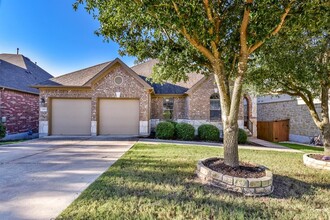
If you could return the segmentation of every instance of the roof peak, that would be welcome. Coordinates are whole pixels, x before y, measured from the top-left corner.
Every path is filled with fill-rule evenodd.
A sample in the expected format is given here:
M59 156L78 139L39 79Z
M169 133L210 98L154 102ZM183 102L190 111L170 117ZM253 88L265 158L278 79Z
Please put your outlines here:
M57 78L63 77L74 73L90 69L106 64L109 64L115 60L110 60L112 61L107 61L102 63L96 64L92 66L87 67L74 71L67 73L64 74L56 77L54 77L54 79Z

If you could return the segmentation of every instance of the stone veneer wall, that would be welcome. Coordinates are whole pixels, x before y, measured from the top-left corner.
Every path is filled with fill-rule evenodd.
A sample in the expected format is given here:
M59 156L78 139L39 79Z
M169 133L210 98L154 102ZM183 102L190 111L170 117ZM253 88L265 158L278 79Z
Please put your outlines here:
M305 142L309 142L311 137L318 135L320 132L316 126L309 112L308 107L304 104L299 105L295 99L291 101L274 102L266 103L258 103L258 121L270 121L290 119L290 140L292 141ZM320 105L317 105L317 110L320 114L321 110Z
M38 95L21 92L7 89L2 89L4 90L0 90L0 119L4 116L6 120L5 124L8 134L17 134L26 132L30 131L37 133L38 131L38 122L39 108Z
M116 98L116 92L121 92L120 98L136 98L140 100L140 107L139 109L140 113L139 117L140 123L140 135L147 135L149 132L149 113L150 95L142 85L132 76L127 73L122 66L116 64L109 72L106 76L99 81L93 85L91 89L40 89L40 99L44 98L46 102L45 105L46 107L48 103L50 98L90 98L92 103L92 110L91 127L92 135L96 135L97 119L97 100L100 98ZM40 111L40 117L39 115L40 125L40 133L43 135L48 135L48 111ZM123 83L120 85L116 85L114 82L114 77L119 76L123 77Z

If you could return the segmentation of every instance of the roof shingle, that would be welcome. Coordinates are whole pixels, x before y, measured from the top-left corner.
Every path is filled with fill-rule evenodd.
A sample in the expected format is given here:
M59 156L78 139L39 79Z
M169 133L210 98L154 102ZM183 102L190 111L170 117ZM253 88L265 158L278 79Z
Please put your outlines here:
M0 87L12 89L25 92L38 94L39 93L38 89L29 87L41 81L44 81L52 77L54 77L34 63L28 58L22 55L18 54L0 54Z
M48 80L38 83L38 85L43 86L84 86L85 84L99 73L111 63L111 61L103 63L94 66L83 69L73 72L57 77L52 78Z
M158 61L154 59L148 61L141 64L136 65L130 68L134 71L142 78L146 81L153 87L156 94L183 94L186 92L194 85L204 77L203 75L194 73L189 73L188 77L190 78L185 82L181 81L182 82L173 83L169 81L163 84L152 83L146 80L146 79L151 77L153 69L153 66L158 63Z

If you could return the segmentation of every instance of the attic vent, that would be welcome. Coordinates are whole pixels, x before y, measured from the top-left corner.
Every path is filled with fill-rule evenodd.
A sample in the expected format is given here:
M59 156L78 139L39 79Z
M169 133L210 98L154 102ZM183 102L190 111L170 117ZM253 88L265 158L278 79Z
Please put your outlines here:
M32 74L32 72L28 70L25 70L26 73L31 74Z
M123 78L120 76L116 76L114 79L115 84L117 85L121 85L123 81Z

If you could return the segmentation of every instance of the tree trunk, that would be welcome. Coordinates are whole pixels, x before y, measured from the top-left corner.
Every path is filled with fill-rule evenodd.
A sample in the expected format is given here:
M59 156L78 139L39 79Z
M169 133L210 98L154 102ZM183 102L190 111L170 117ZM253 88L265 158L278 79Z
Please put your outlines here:
M234 97L230 95L230 91L229 84L226 84L224 79L221 77L224 73L223 65L219 62L220 63L215 63L214 68L214 73L216 84L217 84L220 96L220 103L222 111L221 112L222 123L224 135L224 163L229 166L234 167L239 166L238 143L238 124L237 119L238 117L240 97ZM231 106L233 99L235 103L234 107Z
M227 120L223 122L224 138L224 160L225 164L230 166L233 167L238 167L239 165L238 146L238 125L237 121L231 124L229 120Z
M326 156L330 156L330 124L326 124L322 130L323 141L324 147L324 155Z

